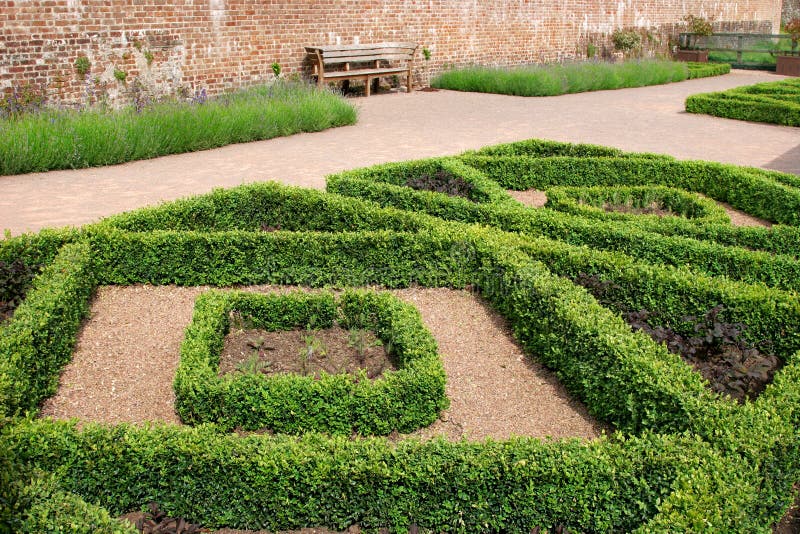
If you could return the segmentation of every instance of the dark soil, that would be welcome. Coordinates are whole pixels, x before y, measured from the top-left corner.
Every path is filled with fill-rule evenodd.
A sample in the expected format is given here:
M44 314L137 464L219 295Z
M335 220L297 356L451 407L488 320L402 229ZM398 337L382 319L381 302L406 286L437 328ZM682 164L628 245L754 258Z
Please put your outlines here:
M193 524L181 518L176 518L168 517L167 514L159 509L158 505L151 503L148 512L133 512L126 514L120 518L128 521L133 524L136 529L143 534L197 534L203 532L210 532L195 524Z
M666 209L657 202L654 202L645 207L636 207L625 204L604 204L603 209L607 212L612 212L639 215L656 215L661 217L668 216L681 216L667 209Z
M740 403L757 398L772 381L776 372L782 367L783 363L770 349L771 344L765 340L757 343L747 341L743 335L749 328L744 324L727 322L724 318L725 308L721 305L715 306L701 316L688 316L681 318L689 328L683 328L681 334L669 324L660 324L659 313L646 310L631 311L616 299L615 292L621 288L616 282L601 279L598 275L579 274L571 280L585 288L604 306L618 311L633 330L648 334L655 342L665 344L669 351L679 355L708 381L711 389Z
M779 523L775 527L772 531L776 534L796 534L800 533L800 494L799 494ZM800 490L800 483L794 485L794 491Z
M421 190L442 193L453 196L469 199L474 188L473 184L444 170L440 170L433 175L424 174L415 178L409 178L406 182L406 186L410 187L416 190Z
M372 332L365 330L347 330L337 327L319 330L295 330L272 332L261 330L233 330L226 336L219 367L220 375L235 372L272 374L289 373L318 377L324 372L328 374L354 374L363 368L370 379L378 378L386 371L395 368L381 343Z
M22 303L33 279L39 270L39 266L32 266L26 265L22 260L15 260L11 262L7 262L0 260L0 323L10 319L18 305Z

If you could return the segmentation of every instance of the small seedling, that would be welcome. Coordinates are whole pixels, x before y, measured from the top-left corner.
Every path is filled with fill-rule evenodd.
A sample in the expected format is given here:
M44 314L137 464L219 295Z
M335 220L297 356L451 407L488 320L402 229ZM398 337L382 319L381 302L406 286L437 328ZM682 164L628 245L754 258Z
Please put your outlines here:
M154 59L154 54L149 50L145 50L143 53L144 57L146 60L148 67L151 66L152 63Z
M318 338L314 332L309 331L309 334L303 336L303 340L306 345L301 349L300 353L302 364L303 374L307 374L308 370L307 369L308 364L315 355L321 358L325 357L327 354L327 348L322 340Z
M424 57L425 61L429 61L431 58L431 52L429 48L425 47L422 49L423 59Z
M245 374L257 374L261 373L272 365L272 363L266 360L262 360L258 351L253 351L247 359L237 364L236 369L239 372Z
M282 69L280 64L278 62L274 62L273 64L272 62L271 68L275 76L275 77L279 77L281 73Z
M366 352L369 348L382 345L382 343L379 339L369 340L368 331L363 329L350 330L348 334L348 345L353 348L356 352L360 367L365 364Z

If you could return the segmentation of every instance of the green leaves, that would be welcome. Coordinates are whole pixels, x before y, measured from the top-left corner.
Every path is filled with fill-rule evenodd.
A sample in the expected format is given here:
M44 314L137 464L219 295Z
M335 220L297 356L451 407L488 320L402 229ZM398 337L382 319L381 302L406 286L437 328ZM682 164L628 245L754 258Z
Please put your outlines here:
M213 284L279 283L318 286L471 286L504 315L529 354L544 361L594 414L626 433L588 443L515 439L500 443L351 439L351 431L382 433L424 425L445 405L443 372L432 337L422 329L416 311L380 293L347 290L342 296L294 294L288 301L212 291L197 302L194 324L188 329L175 382L181 416L194 427L85 426L42 420L5 419L0 426L0 449L27 471L37 468L57 474L56 487L42 500L47 522L55 509L70 510L75 495L118 514L156 500L168 514L213 526L284 529L314 526L410 529L412 525L436 531L522 531L565 527L572 531L760 531L775 521L789 500L791 484L800 478L796 429L800 423L800 306L796 293L777 289L797 285L798 227L741 230L719 222L609 221L517 205L503 187L612 186L622 195L663 185L701 193L775 221L797 223L800 201L796 176L644 154L627 155L615 149L532 140L489 148L457 158L439 158L352 171L330 178L329 189L364 200L270 184L253 184L120 215L80 230L47 231L1 242L0 260L46 265L10 322L0 329L0 405L7 414L22 416L52 392L96 283ZM372 330L395 351L403 369L376 382L338 375L311 382L290 376L266 383L253 373L222 381L216 372L218 350L227 329L231 302L266 329L335 321ZM609 296L629 309L656 309L670 323L724 303L726 320L748 324L754 340L770 339L785 365L758 399L738 406L709 393L696 373L645 335L632 333L619 316L566 279L580 273L608 282ZM469 201L400 186L410 178L445 171L473 185ZM265 420L300 437L226 434L233 425L263 426ZM676 209L708 213L693 196L688 204L675 197ZM310 428L343 436L302 433ZM606 190L584 200L605 199Z
M297 291L286 294L259 294L231 291L211 291L198 297L192 322L187 329L175 382L176 409L185 423L196 424L213 422L227 429L240 428L247 430L267 429L280 433L326 432L332 434L386 435L393 431L409 432L432 423L449 404L445 394L445 374L433 337L424 326L417 310L388 293L348 290L336 299L331 293ZM324 328L332 326L335 320L346 328L358 327L372 329L384 344L390 346L399 369L374 380L346 374L324 374L320 377L281 374L268 376L251 373L222 377L217 376L217 367L224 337L228 330L227 318L233 310L250 326L273 331L307 327Z

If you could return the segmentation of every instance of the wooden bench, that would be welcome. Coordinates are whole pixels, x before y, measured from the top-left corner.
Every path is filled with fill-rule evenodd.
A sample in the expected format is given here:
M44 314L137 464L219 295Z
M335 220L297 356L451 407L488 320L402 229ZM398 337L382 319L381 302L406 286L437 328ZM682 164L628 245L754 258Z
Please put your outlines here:
M307 53L311 56L318 85L322 86L329 81L350 80L355 79L365 81L365 95L370 96L370 82L374 79L389 75L396 75L405 74L407 78L407 89L410 93L413 88L412 75L414 56L419 45L412 43L379 43L375 44L312 46L305 47ZM337 66L337 70L325 70L329 66ZM357 68L350 68L354 63Z

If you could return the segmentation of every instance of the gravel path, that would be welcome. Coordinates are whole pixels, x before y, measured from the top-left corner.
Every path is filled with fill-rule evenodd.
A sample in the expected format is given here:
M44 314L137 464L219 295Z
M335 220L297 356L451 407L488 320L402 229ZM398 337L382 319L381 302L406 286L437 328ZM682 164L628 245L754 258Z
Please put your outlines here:
M686 113L683 104L688 95L785 78L774 74L754 71L736 71L728 75L657 86L538 98L445 91L386 94L352 100L360 111L357 125L324 131L100 168L0 177L0 230L8 229L14 234L46 227L83 224L107 215L181 197L208 192L215 187L231 187L247 182L273 180L308 187L323 188L326 174L379 163L453 154L487 145L537 137L561 141L594 143L628 150L669 154L682 159L703 159L800 173L800 139L797 128L746 122Z
M394 292L402 299L416 305L439 344L448 378L447 391L452 406L436 424L417 433L421 437L442 434L452 439L464 437L475 440L486 438L504 439L512 435L594 438L604 429L588 415L584 406L569 397L552 373L527 358L513 339L505 322L478 298L466 292L443 289L408 289ZM205 288L139 285L126 287L112 286L99 288L92 304L91 315L81 331L73 360L63 372L58 393L45 403L41 415L110 423L157 421L180 424L173 408L172 384L184 330L190 321L195 299ZM268 285L249 288L258 291L276 290Z

